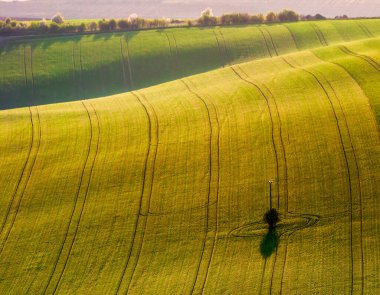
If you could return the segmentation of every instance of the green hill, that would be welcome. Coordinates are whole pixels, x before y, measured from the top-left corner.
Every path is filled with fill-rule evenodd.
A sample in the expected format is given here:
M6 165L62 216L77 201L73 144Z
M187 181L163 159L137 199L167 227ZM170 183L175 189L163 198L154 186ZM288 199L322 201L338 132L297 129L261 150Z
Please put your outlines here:
M151 87L103 98L0 111L0 291L11 294L202 294L378 294L380 290L380 226L379 187L380 151L379 132L380 112L380 38L374 38L275 57L279 53L317 46L322 34L325 45L351 38L367 37L359 30L348 33L351 22L320 22L317 36L312 34L313 23L261 28L269 47L245 47L260 34L258 27L216 29L221 50L213 44L213 30L179 30L139 33L129 40L135 88L251 58L274 57L235 65ZM112 80L121 92L122 78L113 68L121 65L116 52L121 36L84 42L66 41L33 47L33 72L26 66L25 86L35 83L35 95L45 93L47 98L65 97L76 100L68 81L75 68L75 86L84 96L108 92ZM17 67L10 70L24 50L22 45L6 54L15 56L1 84L18 85L13 82L23 78ZM274 231L268 231L261 217L270 206L279 209L281 221ZM172 58L165 40L166 31L173 45L172 31L176 37L178 52ZM11 86L6 90L16 101L24 89ZM295 39L283 36L289 28ZM90 64L89 60L97 57L100 64ZM124 66L126 78L129 72L127 62ZM73 63L67 63L67 56L73 56ZM178 74L174 69L184 69L188 71ZM82 47L82 67L78 53ZM25 54L26 65L31 63Z
M380 35L380 19L347 20L312 22L239 27L188 28L145 31L114 34L81 35L64 37L44 37L25 39L3 43L0 49L0 108L5 109L105 96L143 88L191 75L200 73L245 61L269 57L301 50L372 37Z

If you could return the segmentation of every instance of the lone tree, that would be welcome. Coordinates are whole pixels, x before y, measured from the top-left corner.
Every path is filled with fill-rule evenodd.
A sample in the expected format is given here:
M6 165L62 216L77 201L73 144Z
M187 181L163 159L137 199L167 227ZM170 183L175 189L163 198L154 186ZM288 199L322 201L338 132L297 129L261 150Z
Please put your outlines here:
M265 213L263 220L268 224L270 229L273 229L279 221L279 214L276 209L273 208L269 210Z

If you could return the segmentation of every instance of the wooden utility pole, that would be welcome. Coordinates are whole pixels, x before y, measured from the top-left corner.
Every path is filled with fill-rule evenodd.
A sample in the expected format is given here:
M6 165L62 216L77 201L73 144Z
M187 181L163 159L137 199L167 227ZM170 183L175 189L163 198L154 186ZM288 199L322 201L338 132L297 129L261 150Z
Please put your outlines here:
M272 185L273 181L271 180L269 180L269 192L270 204L270 208L268 209L272 209Z

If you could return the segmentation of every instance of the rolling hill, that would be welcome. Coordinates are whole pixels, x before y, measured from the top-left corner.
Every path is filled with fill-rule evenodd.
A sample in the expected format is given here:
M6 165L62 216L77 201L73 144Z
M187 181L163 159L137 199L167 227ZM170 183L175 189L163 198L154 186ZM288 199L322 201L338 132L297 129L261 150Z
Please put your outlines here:
M38 40L31 56L26 42L8 45L2 59L1 90L6 84L10 99L22 94L25 103L45 93L47 103L65 95L70 100L79 99L74 90L84 97L109 91L112 80L121 92L133 81L132 91L100 98L4 110L0 112L0 289L3 294L333 294L376 294L380 292L380 208L379 204L380 136L380 38L369 22L364 29L353 22L319 22L317 30L312 23L264 27L262 42L256 41L261 34L257 27L225 28L210 30L169 30L136 34L129 42L131 68L120 60L120 51L127 52L124 35L92 37L75 44L74 38ZM271 206L279 210L281 220L275 230L269 232L261 217ZM368 30L373 36L369 38L363 34ZM217 39L223 46L215 46ZM70 74L74 82L68 83Z
M0 109L28 106L90 98L101 97L124 92L128 90L135 90L229 65L250 60L274 56L292 52L351 41L380 36L380 19L371 20L308 22L262 26L171 29L133 32L122 34L103 34L63 37L23 38L17 41L3 42L0 48Z

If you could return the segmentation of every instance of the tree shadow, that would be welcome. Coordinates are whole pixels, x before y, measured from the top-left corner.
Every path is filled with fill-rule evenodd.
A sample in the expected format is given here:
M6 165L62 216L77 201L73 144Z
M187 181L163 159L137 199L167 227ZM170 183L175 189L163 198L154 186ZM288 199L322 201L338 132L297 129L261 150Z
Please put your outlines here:
M263 238L260 244L260 252L262 256L266 259L269 258L276 249L279 243L279 238L280 238L276 230L276 228L269 228L267 233L266 234Z

